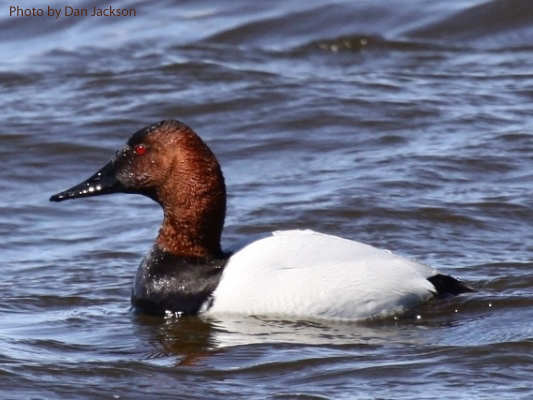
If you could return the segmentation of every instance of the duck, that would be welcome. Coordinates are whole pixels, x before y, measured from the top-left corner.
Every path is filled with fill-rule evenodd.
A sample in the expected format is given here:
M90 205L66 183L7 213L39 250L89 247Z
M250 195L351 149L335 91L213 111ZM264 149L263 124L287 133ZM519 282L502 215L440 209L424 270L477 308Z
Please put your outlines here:
M250 316L271 316L360 320L403 314L433 299L454 296L473 291L466 283L424 264L363 243L310 230L281 230L244 238L223 251L221 241L226 211L226 187L220 164L206 143L188 126L177 120L165 120L136 131L104 166L84 181L50 197L52 202L117 193L141 194L158 203L163 211L163 220L155 242L140 264L133 282L131 301L133 311L152 315L184 317L205 314L238 314Z

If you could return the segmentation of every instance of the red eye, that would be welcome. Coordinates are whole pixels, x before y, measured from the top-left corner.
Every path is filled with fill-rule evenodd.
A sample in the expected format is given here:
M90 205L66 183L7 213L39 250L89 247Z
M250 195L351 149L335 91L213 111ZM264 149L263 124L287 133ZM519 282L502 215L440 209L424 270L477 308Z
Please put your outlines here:
M136 155L143 155L145 154L147 150L146 146L139 144L140 145L136 145L133 150Z

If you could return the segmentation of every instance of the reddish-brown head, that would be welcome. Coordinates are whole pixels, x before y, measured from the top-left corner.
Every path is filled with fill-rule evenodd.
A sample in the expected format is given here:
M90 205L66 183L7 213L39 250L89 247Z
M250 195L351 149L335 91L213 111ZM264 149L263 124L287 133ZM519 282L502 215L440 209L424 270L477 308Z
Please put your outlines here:
M194 131L181 122L169 120L145 128L133 134L124 147L118 151L108 164L88 179L72 188L51 197L51 201L60 201L73 198L94 196L118 192L144 194L160 204L164 211L164 220L156 243L163 250L174 254L188 256L215 256L221 254L220 239L224 221L226 205L226 194L223 176L219 165L213 153Z

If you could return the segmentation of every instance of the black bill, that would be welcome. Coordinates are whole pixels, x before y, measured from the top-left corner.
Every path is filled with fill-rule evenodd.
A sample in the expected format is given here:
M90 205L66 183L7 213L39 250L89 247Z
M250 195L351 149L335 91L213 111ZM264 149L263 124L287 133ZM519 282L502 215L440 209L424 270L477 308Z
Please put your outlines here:
M113 159L97 172L86 180L66 190L56 194L50 197L50 201L57 202L70 199L95 196L119 192L123 191L122 184L117 180L115 162Z

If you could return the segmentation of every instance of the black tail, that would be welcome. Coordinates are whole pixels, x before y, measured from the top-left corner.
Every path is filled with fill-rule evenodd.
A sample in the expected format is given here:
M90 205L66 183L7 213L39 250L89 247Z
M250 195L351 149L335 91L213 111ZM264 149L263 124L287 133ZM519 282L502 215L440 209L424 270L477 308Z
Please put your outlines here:
M474 292L474 290L465 284L455 278L448 275L438 274L426 279L433 284L436 290L436 296L439 297L453 296L469 292Z

